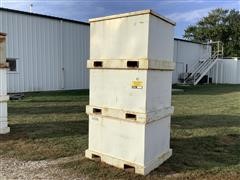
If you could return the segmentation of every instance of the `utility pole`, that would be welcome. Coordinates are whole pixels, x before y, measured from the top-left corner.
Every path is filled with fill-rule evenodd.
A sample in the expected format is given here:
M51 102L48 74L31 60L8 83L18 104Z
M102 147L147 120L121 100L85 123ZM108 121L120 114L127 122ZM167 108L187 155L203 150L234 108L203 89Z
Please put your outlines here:
M30 6L30 10L29 8L30 13L32 13L33 4L31 2Z

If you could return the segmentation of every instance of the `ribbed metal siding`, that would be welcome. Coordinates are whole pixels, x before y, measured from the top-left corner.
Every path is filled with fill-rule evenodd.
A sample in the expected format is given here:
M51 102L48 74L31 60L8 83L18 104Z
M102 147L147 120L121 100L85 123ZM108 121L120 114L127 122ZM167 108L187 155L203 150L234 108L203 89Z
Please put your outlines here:
M8 33L7 40L7 57L14 58L18 58L17 63L17 72L8 72L8 88L9 92L43 91L51 90L70 89L84 89L88 88L88 84L87 73L85 63L89 56L89 26L61 21L48 18L38 17L9 12L0 12L0 31Z
M188 70L203 56L206 56L208 53L209 57L211 53L211 49L210 46L206 45L199 44L195 43L188 42L176 40L174 42L174 62L176 62L176 67L174 72L173 73L173 83L177 83L178 82L178 78L180 73L186 72L186 65L188 65Z
M64 82L65 86L69 89L85 89L89 87L89 84L88 71L86 67L86 61L89 57L90 30L89 27L90 26L86 26L72 23L68 22L63 22L63 42L64 56L63 54L64 62Z
M212 69L212 73L210 74L213 79L214 84L215 83L226 84L240 84L240 61L236 59L232 59L230 58L228 59L218 59L218 61L214 67Z

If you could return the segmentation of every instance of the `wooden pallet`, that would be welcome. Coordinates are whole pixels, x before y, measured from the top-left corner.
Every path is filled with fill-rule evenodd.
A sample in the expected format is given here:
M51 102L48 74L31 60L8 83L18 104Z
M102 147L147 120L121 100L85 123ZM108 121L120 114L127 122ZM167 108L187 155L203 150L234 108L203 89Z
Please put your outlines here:
M172 71L175 69L175 63L171 61L150 60L144 59L132 59L134 60L126 59L107 60L101 60L103 59L99 60L88 60L87 63L87 68L92 69L98 69L102 68L109 69L132 69L151 70Z
M118 168L123 169L127 171L131 171L137 174L146 175L150 173L151 171L155 169L159 166L165 161L171 157L172 153L172 149L169 149L169 151L161 155L150 163L146 165L141 165L133 163L135 162L130 162L126 160L119 159L115 157L101 153L93 151L88 149L88 150L85 151L85 156L90 159L97 161L103 162Z
M6 134L10 132L10 128L8 127L4 128L0 128L0 134Z
M108 108L104 107L100 107L92 106L88 105L87 107L86 105L86 113L90 115L100 116L111 117L124 120L137 122L141 123L145 123L154 121L159 120L165 117L169 116L173 114L174 109L171 105L171 107L163 108L153 112L147 113L141 113L126 111L118 109Z
M5 102L9 100L9 96L7 95L5 96L0 96L0 102Z

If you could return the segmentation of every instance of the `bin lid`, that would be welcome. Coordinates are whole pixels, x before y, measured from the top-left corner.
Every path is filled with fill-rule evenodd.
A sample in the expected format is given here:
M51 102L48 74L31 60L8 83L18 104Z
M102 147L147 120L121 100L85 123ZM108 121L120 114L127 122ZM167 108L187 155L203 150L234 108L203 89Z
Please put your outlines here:
M171 24L175 26L176 24L176 23L168 18L165 17L149 9L145 10L144 10L132 12L120 14L107 16L103 17L101 17L89 19L89 22L94 22L107 20L121 18L140 15L146 14L150 14L159 18L166 22Z

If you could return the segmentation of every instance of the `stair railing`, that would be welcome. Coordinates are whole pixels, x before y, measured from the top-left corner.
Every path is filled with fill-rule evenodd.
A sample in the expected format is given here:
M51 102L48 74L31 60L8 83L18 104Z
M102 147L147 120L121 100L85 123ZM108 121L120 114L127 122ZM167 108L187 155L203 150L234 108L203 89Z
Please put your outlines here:
M196 80L200 77L202 72L204 72L205 69L207 69L207 67L211 65L212 61L213 63L214 61L218 56L218 54L216 51L212 56L207 58L202 61L197 61L197 64L196 62L192 68L191 68L192 70L188 72L190 73L189 76L186 77L184 82L186 83L191 80L193 79L194 82L196 82Z
M200 68L197 74L195 74L194 78L194 82L193 82L195 86L200 80L201 80L204 75L206 75L206 74L212 67L215 63L217 58L218 58L218 53L214 53L212 57Z

